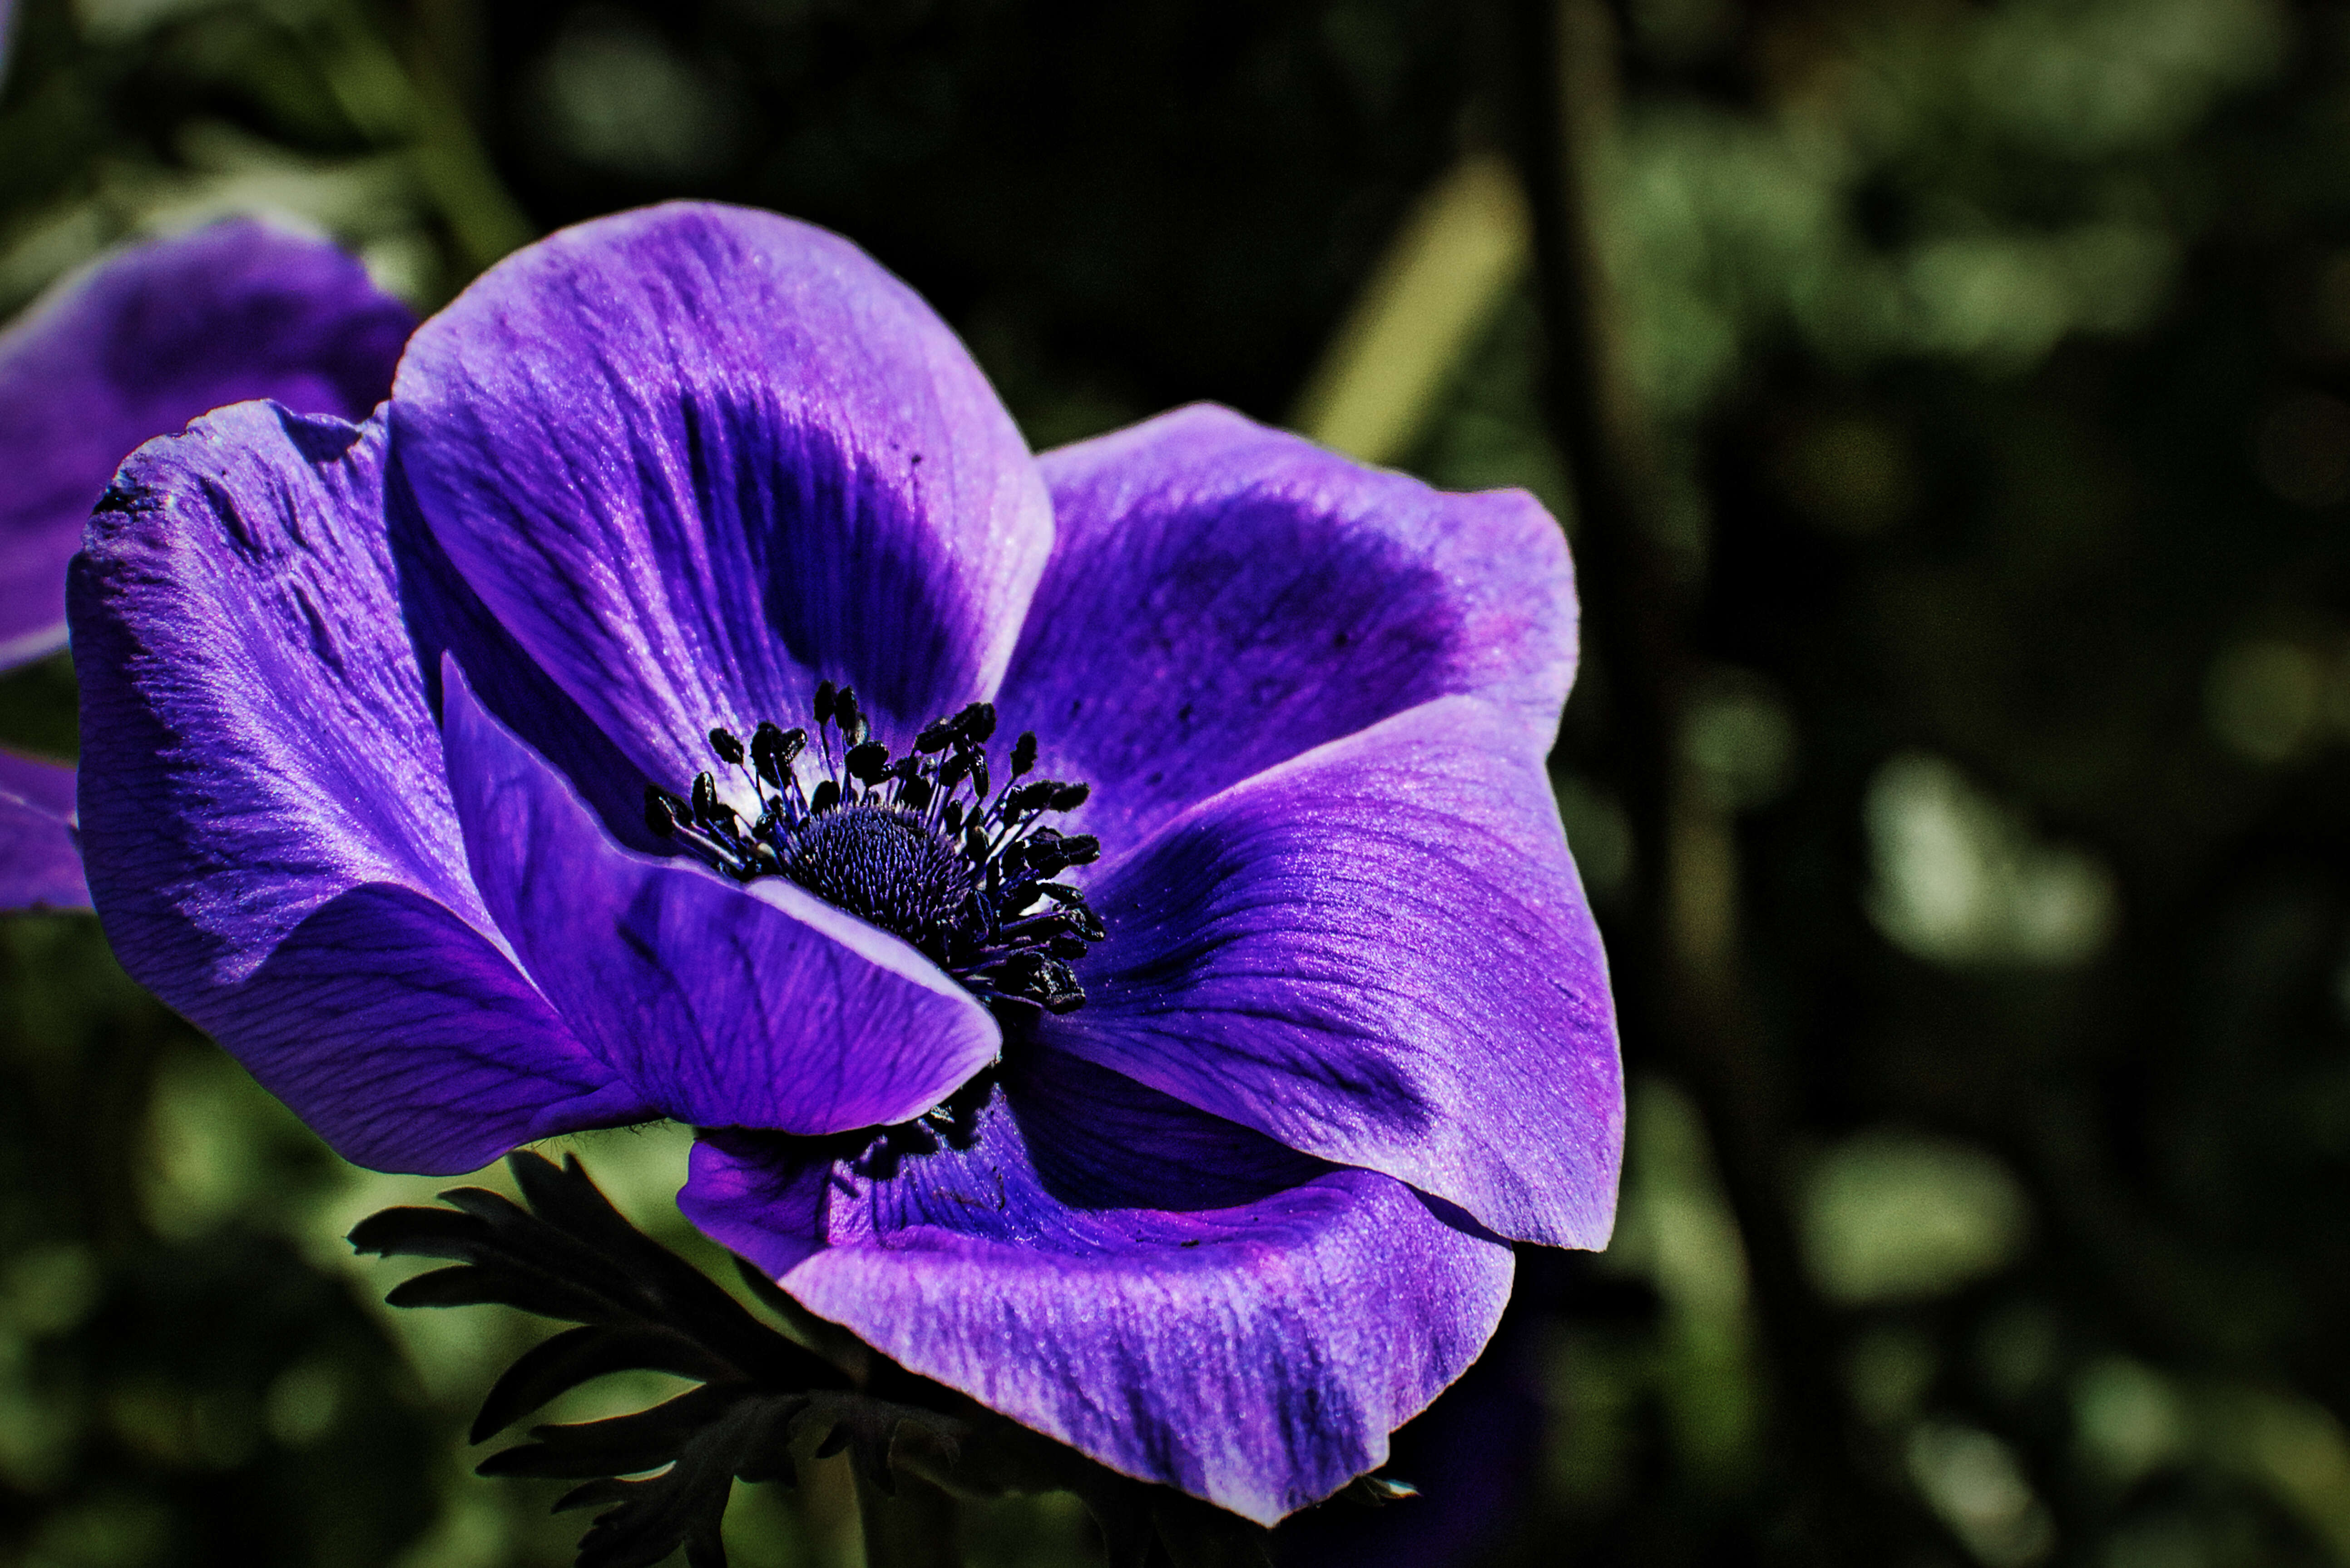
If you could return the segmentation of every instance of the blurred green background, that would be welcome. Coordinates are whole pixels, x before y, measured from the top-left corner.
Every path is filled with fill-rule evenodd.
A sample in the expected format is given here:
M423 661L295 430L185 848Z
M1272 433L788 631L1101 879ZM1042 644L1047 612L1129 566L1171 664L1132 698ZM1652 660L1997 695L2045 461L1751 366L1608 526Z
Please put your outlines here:
M258 210L331 231L421 309L536 233L678 193L767 204L853 235L953 321L1039 447L1207 397L1455 487L1530 486L1576 537L1595 631L1673 602L1669 706L1630 641L1595 637L1554 767L1563 815L1625 976L1632 1138L1617 1241L1598 1258L1525 1255L1518 1302L1486 1362L1399 1442L1395 1469L1427 1495L1378 1513L1318 1511L1278 1540L1286 1563L1812 1563L2159 1568L2350 1563L2350 6L2334 0L22 0L0 109L0 317L115 241ZM448 1185L351 1170L114 968L88 919L0 922L0 1562L59 1568L229 1563L467 1568L565 1563L582 1520L544 1516L556 1489L472 1479L462 1428L498 1366L543 1329L492 1309L393 1314L377 1303L398 1272L340 1244L356 1218ZM831 1466L796 1494L738 1491L729 1543L752 1566L855 1563L855 1510ZM682 1135L662 1128L573 1140L629 1212L679 1247ZM1098 1550L1075 1505L1051 1499L972 1511L974 1563L1093 1562ZM0 741L69 755L72 680L60 661L0 681ZM652 1390L613 1387L567 1412L625 1407Z

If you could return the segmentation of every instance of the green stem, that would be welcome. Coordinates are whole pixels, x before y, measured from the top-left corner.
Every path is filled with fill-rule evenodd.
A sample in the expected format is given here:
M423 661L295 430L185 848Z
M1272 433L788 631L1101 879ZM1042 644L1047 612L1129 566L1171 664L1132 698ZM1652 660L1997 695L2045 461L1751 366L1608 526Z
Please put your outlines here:
M895 1492L885 1494L860 1469L854 1478L858 1513L863 1533L866 1568L962 1568L955 1501L944 1491L899 1468L893 1476Z

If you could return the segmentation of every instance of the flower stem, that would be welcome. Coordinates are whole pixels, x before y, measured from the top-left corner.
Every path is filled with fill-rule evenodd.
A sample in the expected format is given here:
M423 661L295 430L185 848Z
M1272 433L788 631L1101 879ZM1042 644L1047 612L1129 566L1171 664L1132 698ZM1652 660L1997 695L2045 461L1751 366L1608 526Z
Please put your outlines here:
M901 1469L893 1476L895 1493L885 1493L860 1470L855 1477L855 1488L863 1535L866 1568L960 1568L961 1559L955 1501L945 1491Z

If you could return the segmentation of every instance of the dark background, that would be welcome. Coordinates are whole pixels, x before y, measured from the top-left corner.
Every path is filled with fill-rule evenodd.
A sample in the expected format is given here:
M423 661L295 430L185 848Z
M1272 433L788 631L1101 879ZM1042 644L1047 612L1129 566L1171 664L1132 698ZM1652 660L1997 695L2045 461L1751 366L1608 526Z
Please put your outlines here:
M681 193L768 205L844 231L921 289L960 329L1040 448L1207 398L1461 487L1527 484L1569 527L1584 580L1587 658L1554 770L1620 978L1633 1130L1617 1241L1598 1258L1526 1254L1513 1313L1485 1362L1397 1446L1423 1498L1377 1512L1324 1509L1283 1534L1289 1563L2068 1564L2126 1568L2350 1563L2350 6L2276 0L1599 0L1057 4L1038 0L24 0L0 107L0 313L117 240L240 209L289 214L338 234L423 309L535 233ZM467 1476L462 1423L502 1360L537 1331L489 1309L393 1317L337 1238L362 1213L434 1187L342 1168L231 1064L119 975L86 919L0 923L0 1561L30 1564L556 1564L577 1532L539 1490ZM739 1493L729 1536L744 1564L853 1563L856 1525L840 1476L819 1468L802 1494ZM575 1140L630 1211L673 1241L682 1139L665 1129ZM972 1514L975 1563L1084 1563L1098 1553L1075 1505L1049 1499ZM59 662L0 680L0 740L69 755L71 677Z

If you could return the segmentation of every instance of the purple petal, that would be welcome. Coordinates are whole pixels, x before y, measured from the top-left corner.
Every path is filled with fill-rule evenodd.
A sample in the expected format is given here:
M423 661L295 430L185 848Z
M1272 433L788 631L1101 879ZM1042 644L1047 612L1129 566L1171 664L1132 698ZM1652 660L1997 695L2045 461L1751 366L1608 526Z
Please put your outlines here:
M1052 537L1050 504L1019 434L958 342L918 296L843 239L766 213L675 203L586 223L509 257L420 331L400 369L393 409L396 455L427 523L484 602L566 692L649 774L677 789L707 764L710 727L800 722L819 677L849 680L883 722L903 731L994 689Z
M400 619L382 528L382 432L252 403L224 410L133 456L96 515L68 586L84 732L78 790L83 847L94 903L125 969L215 1036L343 1152L371 1164L437 1170L472 1169L522 1136L644 1115L608 1069L572 1038L507 958L469 877L434 727Z
M0 911L42 909L87 909L90 905L74 829L74 770L70 765L0 752Z
M228 220L180 237L123 248L58 285L0 337L0 666L44 655L65 642L64 573L92 507L122 459L151 437L175 432L197 416L234 402L270 397L299 411L360 418L388 393L393 368L415 319L404 306L374 289L359 264L327 242L275 231L251 220Z
M541 996L500 949L444 908L405 887L373 882L339 894L304 919L243 985L184 1011L229 1046L265 1087L285 1102L347 1160L373 1168L450 1175L476 1169L525 1142L581 1128L645 1121L661 1112L575 1042Z
M964 1136L920 1147L918 1129L838 1164L799 1152L806 1145L715 1134L698 1145L681 1207L704 1232L763 1266L811 1311L842 1324L899 1362L1133 1477L1165 1482L1265 1523L1322 1497L1385 1459L1388 1436L1474 1359L1506 1303L1513 1268L1509 1250L1465 1221L1447 1220L1402 1184L1367 1171L1330 1169L1096 1068L1047 1051L1019 1057Z
M1610 1233L1624 1122L1620 1071L1605 956L1565 840L1546 775L1516 716L1473 699L1445 698L1304 755L1198 806L1105 877L1093 898L1110 936L1077 970L1089 999L1080 1011L1041 1025L1048 1042L1321 1158L1378 1170L1460 1206L1499 1234L1543 1244L1599 1248Z
M663 855L672 849L653 836L645 823L645 786L652 782L514 639L467 585L418 514L412 496L396 472L387 481L391 554L398 572L403 614L433 712L442 711L442 670L449 659L463 670L473 695L488 711L572 783L614 837L629 846Z
M1523 492L1445 494L1403 475L1371 469L1220 408L1198 406L1046 455L1041 462L1054 498L1058 541L997 701L1008 731L1036 730L1047 773L1096 785L1082 824L1115 857L1187 805L1295 755L1442 695L1480 693L1523 730L1517 748L1537 756L1549 750L1576 659L1572 568L1558 525Z
M668 1114L692 1123L826 1134L908 1119L928 1110L995 1058L1002 1041L993 1020L971 994L904 942L835 909L777 877L739 886L691 862L643 856L615 845L569 784L484 711L453 667L444 675L446 737L456 801L479 887L528 971L576 1031Z

